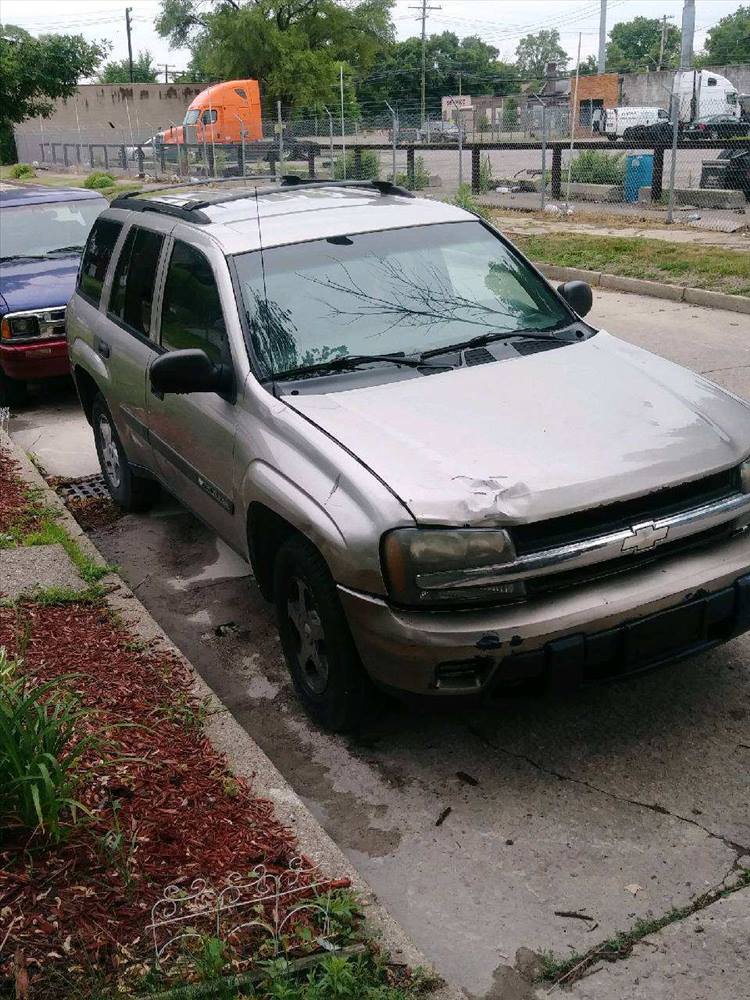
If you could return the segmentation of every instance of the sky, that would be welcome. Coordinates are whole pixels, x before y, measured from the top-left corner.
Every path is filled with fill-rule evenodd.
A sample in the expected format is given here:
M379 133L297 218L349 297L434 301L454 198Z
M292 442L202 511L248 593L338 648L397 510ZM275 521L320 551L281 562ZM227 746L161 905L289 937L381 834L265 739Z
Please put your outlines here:
M441 8L430 12L427 32L454 31L459 37L475 34L499 49L500 59L512 60L516 46L522 35L557 26L564 47L574 62L580 32L582 59L598 50L599 0L429 0L430 6ZM16 24L35 34L47 31L79 32L91 40L108 39L112 44L110 59L126 58L125 6L132 8L134 54L141 49L149 49L155 62L180 71L188 65L189 52L172 48L154 31L153 22L160 8L159 0L0 0L0 18L4 24ZM639 16L660 17L666 13L677 26L681 23L682 0L608 0L608 31L615 22ZM696 51L702 47L708 29L721 18L735 11L740 0L696 0ZM418 0L396 0L393 16L398 38L402 39L419 33Z

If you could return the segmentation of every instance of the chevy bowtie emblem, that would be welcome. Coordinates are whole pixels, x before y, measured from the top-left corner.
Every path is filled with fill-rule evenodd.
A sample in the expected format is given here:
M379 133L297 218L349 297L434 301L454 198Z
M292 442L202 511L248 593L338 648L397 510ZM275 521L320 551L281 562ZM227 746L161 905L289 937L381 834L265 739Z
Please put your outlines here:
M653 522L649 522L631 528L633 534L625 540L622 546L622 552L640 552L650 549L667 540L669 533L669 527L656 527Z

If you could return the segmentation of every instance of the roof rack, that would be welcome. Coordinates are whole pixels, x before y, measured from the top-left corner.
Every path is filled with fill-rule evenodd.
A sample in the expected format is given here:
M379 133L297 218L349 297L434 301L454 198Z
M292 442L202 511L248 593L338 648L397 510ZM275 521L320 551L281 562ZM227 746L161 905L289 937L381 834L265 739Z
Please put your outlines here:
M336 188L347 187L378 191L382 196L391 195L414 198L414 193L389 181L369 180L315 180L292 175L283 175L277 184L249 191L244 189L217 199L195 199L180 205L139 197L140 192L128 192L113 200L110 207L139 212L152 212L168 215L198 224L207 224L213 221L201 210L216 205L221 205L240 200L277 193L285 188L296 187ZM240 180L243 178L224 178L217 180L211 179L165 186L150 190L147 194L178 190L200 185L204 186ZM268 179L268 175L254 175L244 179Z

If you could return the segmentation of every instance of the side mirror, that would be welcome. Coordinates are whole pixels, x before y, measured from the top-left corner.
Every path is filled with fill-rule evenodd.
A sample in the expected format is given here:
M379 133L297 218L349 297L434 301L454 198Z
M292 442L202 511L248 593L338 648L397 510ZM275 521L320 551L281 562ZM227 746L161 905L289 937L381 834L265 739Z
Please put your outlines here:
M231 374L227 368L213 364L204 351L197 349L170 351L158 357L151 365L149 372L152 391L161 394L169 393L182 394L197 392L207 392L224 393L230 390L232 385Z
M573 280L564 283L558 286L558 292L578 315L582 317L589 313L593 304L593 296L591 287L585 281Z

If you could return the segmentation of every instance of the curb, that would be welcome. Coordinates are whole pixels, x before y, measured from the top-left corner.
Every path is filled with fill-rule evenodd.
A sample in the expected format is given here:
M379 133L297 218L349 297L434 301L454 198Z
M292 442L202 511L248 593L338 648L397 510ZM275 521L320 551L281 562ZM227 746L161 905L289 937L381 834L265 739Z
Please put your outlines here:
M595 287L632 293L712 308L725 310L750 315L750 297L688 287L588 270L534 262L535 266L549 279L553 281L582 280Z
M174 655L184 664L192 677L191 694L206 704L207 714L204 730L213 747L224 755L233 773L246 779L256 794L272 802L279 820L293 830L303 850L328 870L349 878L353 888L365 903L367 929L396 962L434 972L433 967L400 925L378 900L373 890L315 818L283 776L245 729L240 725L191 663L174 644L118 574L111 572L102 579L106 603L124 625L153 649ZM0 428L0 450L8 451L17 462L24 481L43 491L46 504L56 512L60 523L86 554L99 565L106 565L104 558L55 492L49 486L24 452ZM430 1000L466 1000L463 992L446 984L429 993Z

